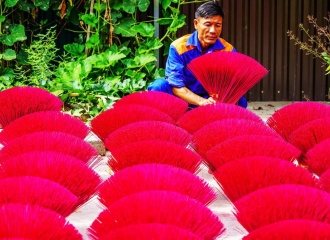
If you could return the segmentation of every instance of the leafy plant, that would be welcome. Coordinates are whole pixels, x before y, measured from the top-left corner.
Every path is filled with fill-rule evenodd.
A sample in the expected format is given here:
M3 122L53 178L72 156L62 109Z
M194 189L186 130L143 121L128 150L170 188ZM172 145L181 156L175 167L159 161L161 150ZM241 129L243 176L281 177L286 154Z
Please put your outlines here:
M326 75L330 73L330 13L328 13L328 16L324 18L326 21L327 25L321 26L317 23L317 19L310 15L307 16L308 22L315 28L316 34L314 35L309 32L309 29L305 28L301 23L299 27L308 38L308 42L304 42L299 39L292 31L288 31L287 33L291 40L293 40L295 45L299 46L301 50L305 51L308 56L310 54L321 60L326 67L325 72ZM330 99L330 87L328 90L328 99Z
M176 31L184 25L186 16L180 12L181 5L199 2L199 0L188 1L182 0L161 0L159 17L149 16L148 11L154 10L150 0L93 0L89 1L81 0L58 1L50 0L27 1L21 0L6 0L0 2L0 47L4 51L0 53L0 90L16 85L31 85L43 87L60 97L65 103L65 110L76 116L82 117L87 120L107 109L120 98L135 91L145 90L148 83L159 77L164 77L164 69L156 67L157 55L157 50L166 55L169 44L176 39ZM74 41L58 48L57 38L66 30L66 34L71 31L70 37L74 37ZM160 36L156 36L157 24L164 30ZM41 11L47 11L50 17L39 17ZM51 13L56 13L56 17Z
M0 2L0 78L1 81L0 86L0 90L2 90L13 86L30 84L29 82L25 82L24 76L17 77L15 73L15 67L20 66L22 71L26 73L30 72L30 69L23 69L23 65L25 65L29 54L22 49L26 48L31 43L35 33L44 31L47 27L47 21L42 20L36 21L39 9L44 11L48 10L52 1L50 0L31 1L17 0L5 0ZM38 46L38 43L34 43L34 47L41 49L43 45ZM49 75L45 72L39 71L39 73ZM46 67L45 62L42 67ZM38 62L42 64L43 60ZM34 64L35 68L38 64Z
M25 27L17 22L10 22L7 17L8 15L16 10L17 0L6 0L0 2L0 50L0 79L1 81L0 86L0 90L10 87L15 85L15 77L13 68L11 68L11 62L15 61L17 57L17 53L15 49L19 46L21 42L25 41L27 38L25 32Z
M71 89L79 99L80 104L87 99L86 92L91 93L95 98L88 98L88 105L93 106L86 111L94 115L110 107L114 101L130 93L146 89L147 84L156 78L164 76L164 69L156 68L156 51L166 46L176 38L176 33L179 28L185 25L185 17L179 10L182 4L190 3L183 1L161 1L162 11L162 16L157 19L150 17L146 20L142 21L138 20L141 14L146 12L150 6L150 0L128 1L129 0L117 1L111 0L103 1L96 0L94 4L88 5L84 14L79 14L80 18L80 27L86 37L85 42L68 44L64 48L70 56L68 61L60 65L56 75L56 82L64 81L68 83L71 79L71 86L76 86L76 89ZM155 36L155 30L154 22L164 26L168 25L166 32L160 37ZM71 102L69 93L67 101ZM65 17L70 18L69 13ZM84 90L85 94L81 92Z
M330 72L330 17L330 13L327 14L329 15L325 18L328 25L324 26L318 26L317 19L310 15L307 16L309 23L315 28L316 34L312 35L307 28L304 27L303 24L300 24L299 27L308 38L308 42L304 42L299 39L291 30L287 32L290 39L294 41L295 45L299 45L300 49L306 52L306 54L312 54L317 58L322 60L325 65L327 66L325 70L325 74L329 74Z
M22 80L22 84L31 85L45 88L49 88L50 84L54 74L54 69L56 68L55 63L57 56L58 49L56 47L55 40L55 36L56 32L50 27L45 34L37 34L33 42L27 47L21 49L20 55L18 58L19 62L16 66L16 80Z

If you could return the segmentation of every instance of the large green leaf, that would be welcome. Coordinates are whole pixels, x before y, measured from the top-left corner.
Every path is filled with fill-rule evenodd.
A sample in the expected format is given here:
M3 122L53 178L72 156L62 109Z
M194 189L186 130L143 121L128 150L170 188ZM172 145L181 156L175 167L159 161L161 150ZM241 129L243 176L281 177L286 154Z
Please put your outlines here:
M140 11L143 12L147 11L148 8L150 4L150 0L137 0L137 5Z
M147 72L151 73L153 70L154 68L155 70L156 66L154 62L150 62L152 63L147 63L149 64L145 65L145 67L148 71Z
M136 10L138 7L139 11L144 12L147 10L150 4L150 0L124 0L123 3L123 10L128 13L133 14Z
M153 79L162 78L166 77L165 76L165 69L161 68L157 68L154 73L153 75Z
M21 49L17 55L17 59L19 63L23 65L27 65L29 64L28 61L28 53L23 49Z
M4 22L6 18L5 17L5 16L0 15L0 23Z
M26 40L27 38L25 34L25 29L23 25L18 24L14 24L10 26L10 29L9 27L11 33L10 36L12 38L13 42L22 41Z
M84 45L76 43L71 43L73 44L68 44L64 45L64 47L63 48L74 57L78 57L82 55L84 50Z
M13 7L17 4L18 0L5 0L5 6L8 7Z
M126 59L128 58L125 59L122 61L126 67L126 68L130 69L128 68L136 68L141 67L133 60L135 59Z
M3 53L2 55L3 59L9 61L15 59L16 59L16 52L14 50L10 49L6 49Z
M106 4L104 3L95 3L94 5L94 9L100 12L103 12L106 8Z
M40 7L40 9L43 9L41 10L47 11L49 8L50 4L50 0L35 0L34 2L35 6Z
M117 11L121 9L123 5L123 0L110 0L110 3L111 9L116 10L117 10Z
M90 13L92 14L85 14L81 16L81 19L88 25L93 26L91 27L96 27L96 26L98 22L98 18L94 15L96 14Z
M161 0L160 3L163 8L166 9L169 7L172 1L173 0Z
M123 62L128 69L139 68L144 66L148 64L149 63L157 61L156 56L155 58L154 54L149 54L148 53L144 54L138 55L134 57L134 61L133 59L124 59Z
M11 37L8 35L3 34L1 35L0 36L0 42L1 42L5 45L9 46L13 46L14 42L13 42Z
M4 34L0 35L0 42L8 46L13 46L14 43L18 41L22 41L26 40L27 36L26 38L24 27L23 25L14 24L9 27L10 33L11 31L10 35L8 35Z
M86 60L92 64L93 64L94 68L104 69L109 67L110 66L111 66L117 62L121 59L127 56L124 55L126 54L120 53L116 53L109 51L105 52L102 52L104 53L97 55L95 54L87 58Z
M19 0L20 9L23 11L30 13L31 9L33 9L35 7L34 4L30 3L25 0Z
M91 64L87 61L85 60L80 62L81 68L81 78L86 78L92 70L93 68L92 64Z
M138 80L142 80L146 75L145 73L138 71L134 71L130 69L127 71L126 71L125 75L131 78L131 79Z
M170 6L169 8L171 12L175 14L179 14L180 12L180 10L174 7L172 7Z
M141 54L143 55L139 55L134 58L134 60L138 65L142 66L147 64L148 63L157 61L156 57L152 54Z
M0 80L1 82L6 84L7 85L11 84L13 79L15 78L14 70L11 68L5 68L5 70L4 68L2 72L1 70L0 76Z
M142 44L141 45L138 49L138 51L140 54L143 53L159 49L163 46L163 44L158 38L154 37L155 38L150 38L146 39L146 41Z
M111 21L112 23L116 23L118 19L122 18L122 13L114 11L112 12L111 13Z
M118 49L118 46L115 44L114 44L112 45L107 49L106 50L105 52L109 51L112 52L118 52L122 50Z
M150 49L154 50L159 49L163 46L163 43L158 39L160 38L153 37L155 38L147 39L146 44L146 46Z
M136 25L131 28L132 29L137 32L142 36L145 37L152 37L154 35L155 29L154 25L153 25L149 23L141 23L137 25Z
M122 53L116 53L112 52L108 51L110 52L105 52L104 55L106 58L108 62L109 67L110 66L117 62L121 59L125 57L126 57L126 55Z
M93 34L86 43L86 47L88 48L92 48L95 47L100 44L99 34Z
M173 22L169 28L168 29L168 30L173 31L175 31L180 28L186 24L186 16L183 14L179 14L177 18L175 18Z
M109 49L111 49L111 52L112 50L113 52L112 47L116 46L118 50L119 51L125 54L126 56L131 53L131 49L129 48L130 42L131 41L125 41L127 42L123 42L118 48L116 45L112 45ZM116 52L118 51L113 51Z
M119 24L115 26L115 28L114 32L119 35L122 35L124 37L132 37L136 35L137 33L133 30L131 28L132 25L135 24L135 20L130 18L128 19L123 19Z
M123 5L122 7L124 11L130 14L133 14L135 12L136 6L135 2L137 1L133 0L125 0L123 1Z
M88 76L92 69L92 65L87 61L82 61L78 62L70 62L63 64L57 69L56 76L59 81L64 84L66 88L73 90L83 90L82 81L82 80Z
M113 87L113 86L119 82L120 82L121 78L120 76L110 76L105 79L104 78L104 82L103 87L105 92L109 92Z

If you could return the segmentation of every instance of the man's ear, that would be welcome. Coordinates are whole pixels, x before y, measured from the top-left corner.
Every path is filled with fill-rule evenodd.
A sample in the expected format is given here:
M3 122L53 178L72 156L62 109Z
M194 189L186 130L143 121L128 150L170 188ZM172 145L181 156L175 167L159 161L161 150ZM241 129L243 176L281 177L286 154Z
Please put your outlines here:
M193 19L195 20L193 21L195 29L197 30L198 19L197 21L197 19Z

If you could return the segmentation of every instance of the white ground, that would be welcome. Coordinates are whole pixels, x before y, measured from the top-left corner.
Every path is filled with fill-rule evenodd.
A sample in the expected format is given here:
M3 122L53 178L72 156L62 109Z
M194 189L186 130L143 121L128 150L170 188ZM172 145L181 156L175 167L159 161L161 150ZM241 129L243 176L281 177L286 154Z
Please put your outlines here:
M246 230L238 223L232 213L233 209L232 205L222 193L219 186L216 182L211 174L209 174L205 166L198 175L206 181L219 192L217 200L208 206L214 213L218 215L221 222L225 225L226 231L217 239L222 240L224 239L229 240L239 240L246 234ZM89 239L86 230L97 217L97 216L103 210L95 197L88 202L74 213L70 215L67 219L71 223L79 230L86 240ZM254 102L249 104L248 109L254 112L258 115L265 121L278 109L292 102ZM99 166L95 169L105 181L110 175L108 171L109 169L106 163L107 159L105 156Z

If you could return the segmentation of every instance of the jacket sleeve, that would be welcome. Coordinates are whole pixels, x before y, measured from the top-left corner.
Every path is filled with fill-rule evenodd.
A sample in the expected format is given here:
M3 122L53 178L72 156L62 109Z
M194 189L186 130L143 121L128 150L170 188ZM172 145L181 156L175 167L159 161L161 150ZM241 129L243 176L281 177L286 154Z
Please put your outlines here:
M170 86L179 88L185 86L184 82L185 74L184 76L184 71L185 65L182 59L173 45L171 45L169 51L169 53L166 64L165 78L169 83Z

